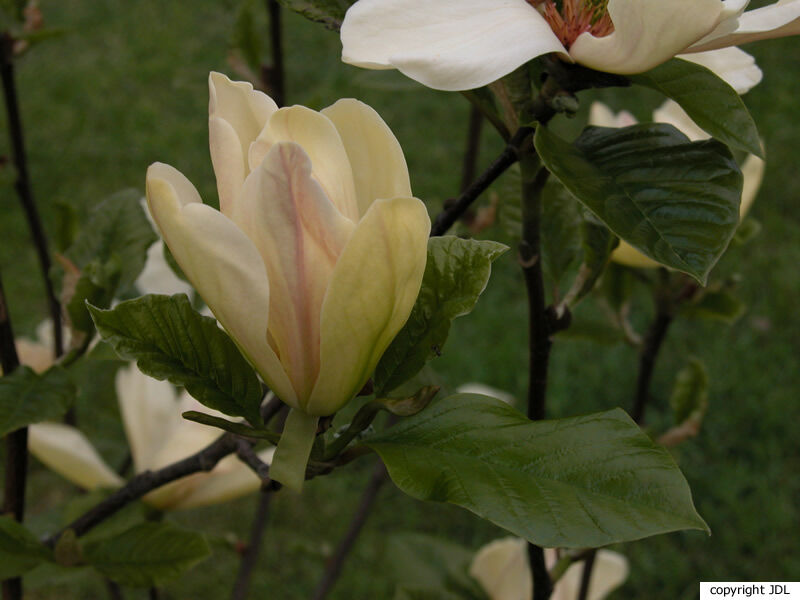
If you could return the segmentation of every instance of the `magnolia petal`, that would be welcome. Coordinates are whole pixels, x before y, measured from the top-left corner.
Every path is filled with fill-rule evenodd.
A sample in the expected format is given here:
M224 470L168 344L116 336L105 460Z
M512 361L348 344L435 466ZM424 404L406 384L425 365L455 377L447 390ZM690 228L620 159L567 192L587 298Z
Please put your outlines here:
M231 220L210 207L202 204L194 187L185 177L172 167L156 162L148 169L147 182L148 207L162 235L178 263L215 315L276 394L284 401L291 404L296 403L295 393L277 357L267 341L267 323L269 311L269 285L264 264L255 247L249 239Z
M704 140L712 137L697 125L678 103L668 98L659 108L653 111L653 122L670 124L686 135L692 141Z
M141 294L161 294L172 295L181 293L191 296L192 292L192 286L177 276L166 261L164 241L159 240L150 246L147 253L147 258L144 268L134 284Z
M616 114L606 105L598 101L591 103L589 114L589 124L601 127L625 127L636 124L637 120L630 112L623 110Z
M135 471L139 472L157 467L154 458L169 439L182 420L177 410L176 390L168 381L160 381L143 374L133 363L117 371L115 382L120 413L133 460Z
M264 93L254 90L252 84L245 82L233 82L226 76L220 73L212 72L209 76L209 117L210 151L216 176L222 214L228 214L238 195L248 171L246 162L250 145L258 136L269 118L278 108L274 101Z
M324 415L332 414L359 391L373 371L378 361L391 341L406 322L419 292L427 256L427 238L430 228L430 219L422 202L414 198L397 198L390 200L376 200L359 223L337 263L322 307L319 377L305 409L309 414Z
M474 557L469 569L469 575L479 582L488 595L490 600L530 600L533 593L533 583L528 561L527 541L519 538L510 537L493 541L480 549Z
M174 509L179 510L193 508L226 502L256 491L261 487L261 480L254 474L252 470L234 456L229 456L224 459L201 481L187 495L174 505ZM270 464L275 448L270 448L261 452L257 455L265 464Z
M373 201L378 198L410 197L412 194L407 166L401 146L388 126L374 109L359 101L352 99L342 99L321 112L333 122L342 138L353 172L359 211L359 216L364 215Z
M764 7L746 12L738 18L738 27L732 32L721 32L717 35L708 36L693 46L691 51L705 51L730 46L735 46L759 40L776 38L800 34L800 0L782 0Z
M82 488L89 490L105 487L120 487L125 481L105 463L83 433L71 426L57 423L39 423L28 427L28 446L32 454L50 469Z
M762 71L757 65L753 57L740 49L731 47L712 51L679 55L678 58L693 62L705 67L712 71L732 87L740 94L744 94L760 82L763 76Z
M271 117L267 126L257 140L251 147L249 158L251 170L256 170L274 144L282 142L294 142L300 145L311 159L314 177L330 200L342 214L354 222L359 221L358 203L352 169L343 141L335 125L325 115L300 105L280 109Z
M451 91L478 88L499 79L533 58L547 53L558 52L568 59L565 49L539 12L523 0L461 0L449 2L425 0L358 0L347 12L341 28L342 61L365 68L396 68L409 77L431 88Z
M628 560L621 554L606 550L598 550L596 555L588 592L587 600L602 600L623 583L627 579L629 572ZM580 591L583 572L583 563L573 563L556 584L552 600L571 600L577 597Z
M244 185L240 205L235 217L241 228L248 234L260 253L269 278L271 298L269 331L282 365L296 391L300 409L306 401L316 380L319 369L320 314L325 294L337 260L355 227L353 223L342 215L326 196L319 184L312 177L312 166L308 156L298 144L282 142L273 146L259 167L251 173Z
M757 156L750 154L745 160L741 167L743 178L743 187L740 208L740 219L744 217L750 209L756 197L763 178L765 167L765 161Z
M568 52L575 61L592 68L610 73L629 74L644 72L668 60L714 29L721 17L724 6L720 0L609 0L608 10L615 29L611 35L598 38L589 33L583 33L575 41Z
M41 374L52 366L55 361L52 345L47 345L24 338L19 338L15 340L18 357L20 364L27 366L34 370L37 374ZM0 374L2 370L0 367Z
M663 265L646 256L623 240L620 240L619 245L615 248L610 257L610 260L618 264L635 268L654 268L663 267Z

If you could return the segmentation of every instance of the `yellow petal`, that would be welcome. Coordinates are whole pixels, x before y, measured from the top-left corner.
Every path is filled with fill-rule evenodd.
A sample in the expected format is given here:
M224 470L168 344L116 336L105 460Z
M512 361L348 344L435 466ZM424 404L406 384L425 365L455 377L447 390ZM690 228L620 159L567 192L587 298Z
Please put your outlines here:
M392 131L375 110L362 102L352 99L343 99L320 111L334 123L343 141L352 168L359 210L359 215L364 215L373 201L379 198L412 197L408 170L402 149Z
M119 487L125 481L106 464L85 436L77 429L67 425L55 423L39 423L28 427L28 442L31 453L52 470L82 488L89 490L104 487Z
M194 186L174 168L156 162L148 169L147 182L148 207L162 235L178 263L217 318L275 393L284 401L291 404L296 402L294 391L274 352L267 342L267 326L269 310L269 285L264 264L255 247L246 235L229 219L217 211L202 204Z
M480 549L476 554L469 568L469 574L479 582L488 595L490 600L530 600L533 592L533 584L528 561L527 543L524 539L510 537L493 541Z
M609 0L608 11L615 28L613 34L598 38L589 33L583 33L575 41L568 52L575 61L592 68L610 73L629 74L644 72L670 59L713 30L723 16L724 3L718 0Z
M247 179L235 218L240 227L247 233L260 253L267 270L271 296L269 330L281 362L295 389L301 407L310 394L319 370L320 313L325 294L337 260L356 225L342 215L326 196L320 186L312 177L312 165L303 149L295 143L281 142L272 147L261 164Z
M352 169L341 137L334 124L325 115L302 106L293 106L279 109L270 119L264 130L250 149L249 161L251 170L255 170L273 145L280 142L294 142L300 145L311 159L314 177L321 186L327 196L345 217L354 222L358 221L359 215Z
M741 167L743 178L743 184L742 197L740 207L740 218L744 217L750 209L756 197L764 176L765 163L762 159L754 155L748 155Z
M665 266L646 256L622 239L620 243L610 256L610 260L619 264L636 268L655 268Z
M321 325L320 374L305 411L311 414L326 415L333 413L358 392L371 374L384 351L406 321L418 294L425 268L430 221L424 205L416 198L398 198L390 200L376 200L359 223L338 261L322 308Z
M254 90L252 84L245 82L233 82L223 74L212 72L209 76L209 116L210 152L216 176L221 209L224 214L228 214L238 195L247 173L247 158L250 145L257 138L271 114L277 110L277 106L273 100L261 92Z

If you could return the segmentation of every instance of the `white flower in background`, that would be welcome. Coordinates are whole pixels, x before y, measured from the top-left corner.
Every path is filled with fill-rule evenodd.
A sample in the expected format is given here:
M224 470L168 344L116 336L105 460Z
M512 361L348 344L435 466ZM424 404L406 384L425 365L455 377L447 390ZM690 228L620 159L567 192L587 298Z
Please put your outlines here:
M477 394L491 397L500 400L505 403L513 406L516 401L512 395L507 392L479 382L468 382L457 387L456 392L463 394Z
M653 122L672 124L692 141L707 139L711 137L692 121L682 108L672 100L668 100L653 113ZM747 214L755 199L763 177L765 162L755 155L748 155L741 166L743 177L743 187L740 208L740 220ZM629 112L623 111L615 115L608 107L596 101L590 108L589 122L593 125L608 127L623 127L635 124L636 120ZM656 268L662 265L641 253L622 239L610 258L614 261L627 266L643 268Z
M491 600L531 600L533 592L533 583L528 560L527 542L519 538L503 538L490 543L480 549L476 554L470 567L470 575L480 583ZM596 556L589 587L588 600L602 600L627 579L629 568L627 559L621 554L606 550L599 550ZM572 564L555 584L551 600L574 600L579 593L583 568L583 562ZM557 552L552 549L545 549L547 567L552 568L557 561Z
M156 470L196 453L214 441L220 434L219 430L182 419L181 412L199 410L217 416L224 416L202 406L185 392L178 394L170 383L153 379L143 374L132 364L118 371L116 379L118 401L135 471ZM29 449L43 464L84 489L113 488L124 485L124 480L106 464L84 434L74 427L57 423L39 423L29 427ZM144 501L161 510L177 510L223 502L257 490L262 482L251 470L234 456L227 456L209 473L197 473L168 484L146 495ZM270 448L258 454L262 461L269 464L274 449Z
M647 71L677 55L691 60L690 54L729 47L766 38L800 34L800 0L782 0L763 8L744 12L749 0L562 0L560 10L553 0L359 0L347 11L341 30L344 62L370 69L394 68L429 87L451 91L477 88L499 79L533 58L553 52L565 60L610 73L631 74ZM751 58L736 50L745 80L760 77ZM712 69L716 58L699 59Z

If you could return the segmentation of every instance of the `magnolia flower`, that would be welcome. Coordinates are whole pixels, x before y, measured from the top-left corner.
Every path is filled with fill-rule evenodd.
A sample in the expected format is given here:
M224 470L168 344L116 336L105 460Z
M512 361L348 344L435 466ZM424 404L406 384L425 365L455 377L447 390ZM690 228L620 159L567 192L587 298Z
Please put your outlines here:
M490 600L531 600L533 592L533 582L529 566L526 541L518 538L506 538L492 542L480 549L474 558L470 567L470 575L478 581L487 593ZM588 600L601 600L625 581L629 571L627 559L619 553L599 549L596 556L589 587ZM576 563L571 565L555 584L550 600L574 600L578 595L581 583L583 563ZM552 549L545 549L548 568L552 568L557 561L557 552Z
M412 197L405 160L397 139L373 109L353 99L341 100L320 112L299 106L278 109L273 101L247 83L235 82L214 72L210 77L210 146L220 200L220 212L202 203L193 185L176 169L161 163L152 164L147 173L148 206L163 237L184 272L226 330L275 393L287 404L309 415L329 415L337 410L363 387L386 347L407 320L420 287L425 265L429 218L422 202Z
M672 124L692 141L706 139L710 137L706 132L696 125L680 106L672 100L668 100L653 113L653 122ZM743 178L743 186L740 207L740 219L746 215L754 201L762 180L765 164L763 160L754 155L748 155L741 167ZM637 123L636 119L629 112L623 111L615 115L610 109L601 103L595 101L590 108L589 122L594 125L610 127L625 127ZM611 260L627 266L643 268L656 268L662 265L638 251L622 239L611 255Z
M159 469L193 454L210 444L220 435L219 430L184 420L181 416L182 412L201 409L207 413L223 416L202 406L184 391L179 396L171 384L145 376L132 364L117 372L116 387L121 414L136 473ZM58 423L39 423L29 427L29 449L43 464L84 489L115 488L124 484L124 480L106 464L84 434L74 427ZM152 491L144 497L144 501L161 510L177 510L223 502L257 490L261 480L245 465L234 456L227 456L211 472L194 474ZM270 448L258 454L262 461L269 464L274 449Z
M565 60L610 73L631 74L647 71L677 55L688 59L688 53L725 48L758 39L800 34L800 0L781 0L767 7L744 13L748 0L566 0L558 3L553 0L359 0L347 12L341 28L344 62L366 68L379 69L394 68L429 87L445 90L462 90L480 87L499 79L530 60L544 54L555 53Z

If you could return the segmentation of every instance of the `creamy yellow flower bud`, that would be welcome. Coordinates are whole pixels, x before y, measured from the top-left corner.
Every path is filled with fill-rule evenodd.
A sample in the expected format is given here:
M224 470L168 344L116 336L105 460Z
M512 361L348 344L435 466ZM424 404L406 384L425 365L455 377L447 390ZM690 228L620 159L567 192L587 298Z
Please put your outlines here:
M407 319L419 291L424 270L430 221L423 203L412 197L405 159L396 138L375 111L355 99L342 100L318 113L302 106L282 108L251 86L212 72L210 79L210 148L220 196L220 212L202 203L193 185L174 168L156 162L147 172L147 195L151 214L178 263L225 329L276 394L292 407L312 417L332 414L357 393L370 376L382 354Z

